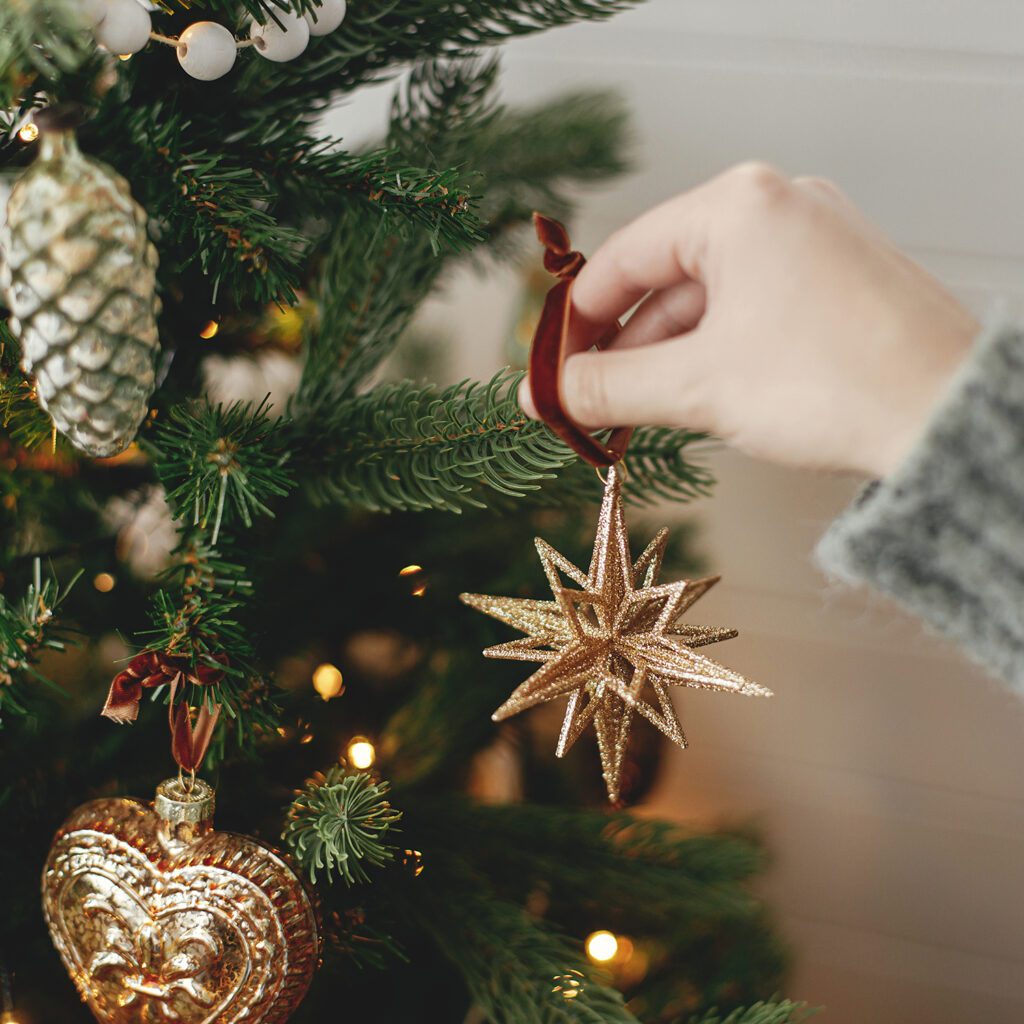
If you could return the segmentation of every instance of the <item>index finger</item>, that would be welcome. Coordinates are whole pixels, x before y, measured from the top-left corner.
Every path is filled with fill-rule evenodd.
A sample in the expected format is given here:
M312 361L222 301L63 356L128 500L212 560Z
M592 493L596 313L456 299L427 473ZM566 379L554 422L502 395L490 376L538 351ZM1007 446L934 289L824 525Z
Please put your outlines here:
M573 348L590 347L584 343L620 317L652 290L658 290L690 280L702 281L702 256L706 248L708 193L710 185L706 184L676 197L650 210L610 237L587 262L574 283L572 294L573 316L580 326L574 330Z

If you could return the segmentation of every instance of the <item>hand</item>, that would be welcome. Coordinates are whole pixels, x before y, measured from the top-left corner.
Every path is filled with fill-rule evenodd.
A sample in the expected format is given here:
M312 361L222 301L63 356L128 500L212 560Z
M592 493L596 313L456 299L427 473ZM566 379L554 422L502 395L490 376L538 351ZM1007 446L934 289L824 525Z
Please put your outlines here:
M647 424L683 426L710 432L752 454L788 464L858 470L881 477L891 472L909 452L979 328L974 318L931 276L895 248L831 183L817 179L788 179L766 165L746 163L654 209L606 240L574 283L570 355L564 369L563 394L568 414L591 428ZM609 349L587 352L608 325L644 299ZM528 385L519 396L525 410L534 415Z

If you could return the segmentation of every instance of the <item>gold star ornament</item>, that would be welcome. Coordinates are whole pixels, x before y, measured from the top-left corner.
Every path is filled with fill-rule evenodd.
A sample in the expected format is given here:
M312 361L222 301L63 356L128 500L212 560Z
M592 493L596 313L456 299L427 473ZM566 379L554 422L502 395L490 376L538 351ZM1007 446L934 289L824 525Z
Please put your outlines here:
M568 700L556 754L563 757L590 723L594 724L609 800L619 801L623 764L634 714L640 714L682 749L688 745L667 688L676 685L765 697L773 693L698 652L698 648L737 636L736 630L685 624L680 621L689 608L718 581L718 577L658 584L668 533L662 529L636 562L632 561L622 503L620 470L613 466L608 474L589 573L584 573L542 539L535 542L555 600L547 601L464 594L461 601L521 631L526 636L484 650L486 657L538 662L540 666L492 716L496 722L566 694Z

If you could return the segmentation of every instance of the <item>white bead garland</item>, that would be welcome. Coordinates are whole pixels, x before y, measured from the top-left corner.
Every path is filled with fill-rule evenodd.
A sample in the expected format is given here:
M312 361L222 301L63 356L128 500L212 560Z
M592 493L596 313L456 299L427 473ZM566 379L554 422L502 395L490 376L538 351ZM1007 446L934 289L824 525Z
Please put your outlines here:
M309 26L303 17L292 12L279 10L264 25L253 20L250 24L250 37L254 42L255 49L263 57L274 62L287 62L299 56L307 47L310 36Z
M233 34L224 26L214 22L202 21L190 25L180 36L176 51L180 66L192 77L201 81L211 81L222 77L230 71L236 61L237 47Z
M113 54L122 55L138 53L150 41L174 47L183 70L198 81L210 81L223 77L233 66L239 49L253 47L263 58L276 62L285 62L296 58L305 50L312 36L326 36L341 25L347 14L347 0L313 0L313 10L301 15L279 8L265 25L251 20L248 39L236 39L230 30L216 22L206 21L193 23L176 38L153 32L149 11L157 9L149 0L79 0L84 22L91 27L98 43Z
M151 26L150 14L135 0L105 0L102 16L94 30L98 42L109 51L116 54L133 54L144 48L149 41Z
M336 30L344 21L347 11L347 0L321 0L316 6L315 11L307 12L304 16L312 36L325 36Z

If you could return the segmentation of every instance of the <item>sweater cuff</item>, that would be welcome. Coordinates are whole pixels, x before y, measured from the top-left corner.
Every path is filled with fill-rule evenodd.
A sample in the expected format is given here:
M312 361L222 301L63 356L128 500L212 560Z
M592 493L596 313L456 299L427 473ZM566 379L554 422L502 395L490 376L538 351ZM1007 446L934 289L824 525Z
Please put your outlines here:
M1017 688L1024 689L1024 332L1003 326L984 330L931 418L924 435L901 467L886 480L871 484L832 525L817 547L817 560L829 574L849 583L867 583L893 598L958 643L975 658Z

